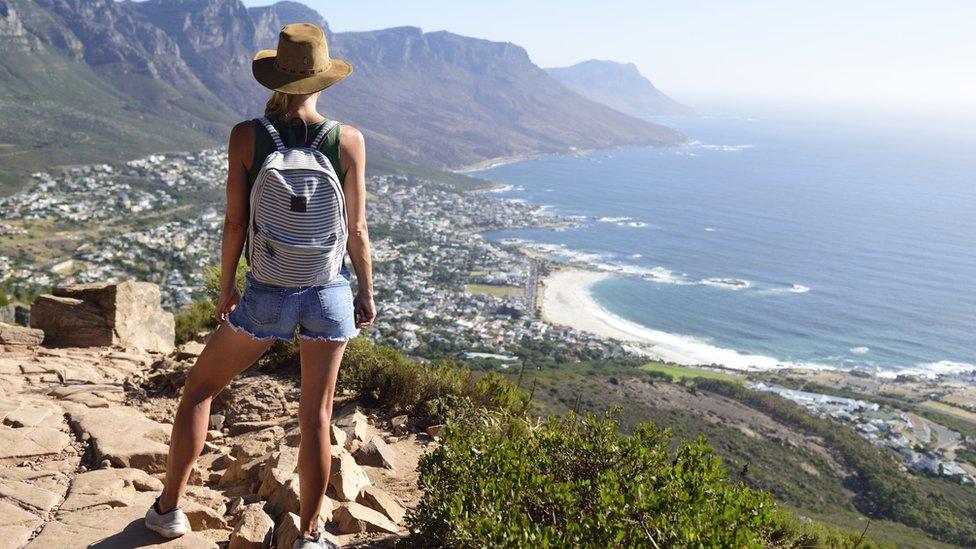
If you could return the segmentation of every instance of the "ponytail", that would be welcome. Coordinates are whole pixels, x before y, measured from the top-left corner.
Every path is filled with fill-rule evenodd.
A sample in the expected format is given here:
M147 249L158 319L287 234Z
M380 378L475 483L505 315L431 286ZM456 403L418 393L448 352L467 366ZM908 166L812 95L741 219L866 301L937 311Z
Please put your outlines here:
M283 118L288 114L289 108L289 95L278 91L274 91L266 103L264 115L267 117Z

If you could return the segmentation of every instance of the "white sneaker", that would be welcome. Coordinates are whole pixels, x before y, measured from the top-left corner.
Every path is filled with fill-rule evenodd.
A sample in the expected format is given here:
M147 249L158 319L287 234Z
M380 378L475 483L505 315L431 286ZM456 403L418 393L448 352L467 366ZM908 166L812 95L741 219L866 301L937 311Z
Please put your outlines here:
M292 549L339 549L339 546L325 537L319 531L314 538L309 538L304 536L300 536L293 541Z
M176 538L185 535L191 531L188 520L184 512L178 507L164 514L157 512L157 508L158 498L149 509L145 517L145 526L149 529L156 532L166 538Z

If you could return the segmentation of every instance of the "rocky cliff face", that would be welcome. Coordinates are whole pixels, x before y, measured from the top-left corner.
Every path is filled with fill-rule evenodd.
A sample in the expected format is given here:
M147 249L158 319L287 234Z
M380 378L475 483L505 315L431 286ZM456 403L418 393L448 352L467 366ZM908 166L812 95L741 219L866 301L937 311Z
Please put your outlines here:
M590 60L568 67L547 69L548 73L571 89L590 99L635 117L644 117L666 115L687 115L694 114L693 110L675 101L660 91L646 78L641 74L633 63L619 63L611 61Z
M220 144L233 120L258 115L269 93L251 78L250 61L255 50L274 46L281 25L306 20L326 26L322 17L304 5L290 1L248 10L239 0L148 0L140 3L109 0L0 0L0 42L25 54L0 60L0 101L24 116L0 128L0 141L25 149L0 156L0 169L15 161L28 168L62 162L108 159L162 149L187 150L202 141ZM366 130L373 153L436 167L455 167L496 157L628 144L671 144L684 139L678 132L629 117L570 91L530 61L525 51L516 45L469 38L445 32L425 33L413 27L358 33L330 33L334 55L348 58L356 66L353 76L323 95L324 111ZM37 145L21 129L33 123L70 124L91 139L71 139L68 152L56 142ZM118 115L141 120L142 135ZM107 140L115 141L116 147L104 147Z
M332 40L332 34L325 19L318 12L304 4L292 1L285 0L267 6L251 7L247 9L255 25L255 44L258 49L275 49L280 28L289 23L298 22L308 22L316 24L323 28L328 39Z

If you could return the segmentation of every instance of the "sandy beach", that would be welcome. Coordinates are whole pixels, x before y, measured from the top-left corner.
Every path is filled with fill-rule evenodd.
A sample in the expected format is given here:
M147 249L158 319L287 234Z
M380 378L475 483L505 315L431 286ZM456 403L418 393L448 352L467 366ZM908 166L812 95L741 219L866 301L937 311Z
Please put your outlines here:
M717 347L702 339L654 330L619 317L598 304L593 298L590 291L593 285L618 275L612 273L579 269L565 269L556 271L545 278L541 304L543 319L551 323L564 326L629 343L633 350L655 359L686 365L719 365L730 368L745 370L761 370L779 368L803 368L822 369L819 365L780 362L772 357L739 353L734 350Z

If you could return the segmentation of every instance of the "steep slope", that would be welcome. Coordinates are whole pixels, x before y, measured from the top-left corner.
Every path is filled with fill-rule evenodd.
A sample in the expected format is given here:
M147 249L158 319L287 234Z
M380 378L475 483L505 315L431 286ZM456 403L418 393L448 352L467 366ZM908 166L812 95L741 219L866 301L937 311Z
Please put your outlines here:
M424 33L414 26L375 31L335 34L335 54L351 61L356 69L351 78L327 92L326 103L338 116L369 129L375 149L422 164L451 167L477 162L488 158L621 145L667 145L682 141L685 137L673 130L632 118L569 91L532 62L523 48L512 44L469 38L446 32Z
M124 158L157 150L193 149L212 144L224 134L233 114L201 84L180 57L178 47L164 33L144 24L125 5L108 0L0 0L0 92L0 108L5 122L0 125L0 192L22 183L26 172L58 165Z
M622 63L600 60L588 60L569 67L546 69L549 74L574 91L595 101L636 117L644 117L660 115L687 115L694 114L693 110L675 101L660 91L645 77L641 74L633 63Z
M251 61L255 48L255 24L247 10L239 0L149 0L129 4L142 15L147 22L160 30L178 44L180 54L183 60L205 87L217 94L226 106L236 113L248 112L253 109L256 96L262 89L254 80L251 74Z

